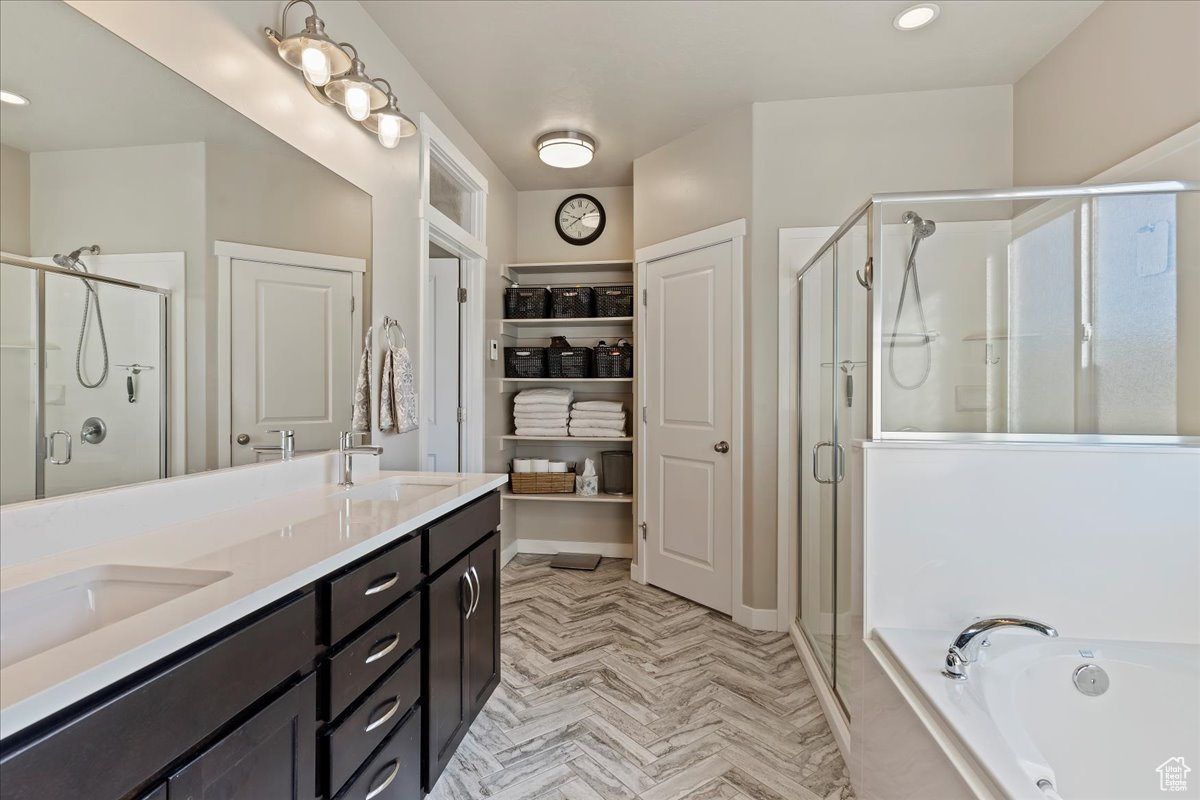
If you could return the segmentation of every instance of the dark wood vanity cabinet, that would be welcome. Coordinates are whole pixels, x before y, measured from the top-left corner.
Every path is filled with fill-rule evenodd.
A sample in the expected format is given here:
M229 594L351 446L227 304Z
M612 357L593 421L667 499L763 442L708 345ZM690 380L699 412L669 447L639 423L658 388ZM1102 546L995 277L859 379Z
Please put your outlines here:
M494 492L320 580L299 593L241 621L40 724L0 742L0 800L42 800L62 797L120 800L420 800L436 781L499 681L499 494Z

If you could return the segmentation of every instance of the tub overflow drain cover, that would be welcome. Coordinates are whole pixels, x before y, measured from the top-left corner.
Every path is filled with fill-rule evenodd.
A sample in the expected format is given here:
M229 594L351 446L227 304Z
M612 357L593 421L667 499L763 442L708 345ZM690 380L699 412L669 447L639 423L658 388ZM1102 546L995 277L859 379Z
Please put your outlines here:
M1086 664L1075 669L1073 675L1073 681L1077 689L1082 693L1089 696L1098 696L1103 694L1108 690L1110 681L1106 672L1099 666L1092 664Z

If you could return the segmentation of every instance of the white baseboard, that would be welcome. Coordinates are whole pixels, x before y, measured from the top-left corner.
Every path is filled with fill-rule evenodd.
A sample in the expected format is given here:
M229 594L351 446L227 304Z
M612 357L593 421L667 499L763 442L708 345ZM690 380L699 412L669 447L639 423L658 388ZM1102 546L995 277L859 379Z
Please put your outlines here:
M809 681L814 690L825 717L829 725L846 764L852 764L851 757L849 722L825 677L807 640L794 622L789 627L790 636L808 675Z
M759 609L742 604L735 607L733 617L735 622L749 629L759 631L778 631L777 609Z
M504 547L500 555L501 567L502 568L508 564L518 552L518 542L515 538L508 545Z
M515 541L516 551L523 554L556 554L562 552L601 555L608 558L632 558L634 551L632 544L626 543L580 542L572 541L540 540L519 538Z

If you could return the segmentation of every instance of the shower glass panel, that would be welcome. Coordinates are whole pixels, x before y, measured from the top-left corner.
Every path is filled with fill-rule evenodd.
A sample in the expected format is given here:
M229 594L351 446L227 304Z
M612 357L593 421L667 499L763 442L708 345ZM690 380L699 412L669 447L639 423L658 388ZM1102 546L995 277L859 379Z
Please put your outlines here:
M834 253L832 249L805 274L800 283L800 313L799 414L800 423L799 516L799 587L797 621L826 677L831 683L834 679L836 601L835 470L835 396L838 370L836 366L835 317L836 310Z
M1200 436L1200 328L1182 309L1200 302L1200 192L1195 181L1120 186L876 196L871 205L878 235L874 281L878 392L876 432L880 438L1038 438L1136 436L1171 441Z
M36 338L37 271L0 263L0 389L0 440L5 444L0 450L0 504L35 498L37 478L35 455L38 451L37 444L38 377L42 361Z
M165 457L163 377L165 373L162 296L143 290L49 272L45 276L45 359L43 419L45 440L44 493L47 497L165 477Z

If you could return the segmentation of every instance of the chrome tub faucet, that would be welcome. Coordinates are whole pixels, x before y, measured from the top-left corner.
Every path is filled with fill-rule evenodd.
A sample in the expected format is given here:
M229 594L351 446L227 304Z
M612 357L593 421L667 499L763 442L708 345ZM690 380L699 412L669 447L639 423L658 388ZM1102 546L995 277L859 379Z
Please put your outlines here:
M987 640L991 632L1001 628L1013 627L1031 630L1048 637L1055 637L1059 635L1056 629L1044 623L1027 618L1015 616L1003 616L977 619L961 632L948 649L942 674L946 677L955 680L968 680L967 667L977 660L980 648L989 644Z

